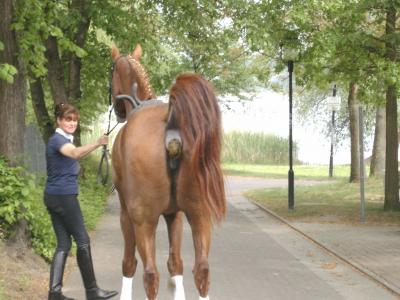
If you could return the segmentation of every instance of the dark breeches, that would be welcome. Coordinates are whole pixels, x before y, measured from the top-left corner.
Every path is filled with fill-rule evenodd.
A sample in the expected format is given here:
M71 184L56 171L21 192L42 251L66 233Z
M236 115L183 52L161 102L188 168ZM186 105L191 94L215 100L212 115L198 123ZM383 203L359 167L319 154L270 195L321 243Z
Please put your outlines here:
M44 194L44 201L50 215L57 240L57 247L56 252L61 251L68 253L71 247L71 235L74 239L78 248L89 245L90 241L87 231L85 227L83 217L77 197L77 195L54 195Z

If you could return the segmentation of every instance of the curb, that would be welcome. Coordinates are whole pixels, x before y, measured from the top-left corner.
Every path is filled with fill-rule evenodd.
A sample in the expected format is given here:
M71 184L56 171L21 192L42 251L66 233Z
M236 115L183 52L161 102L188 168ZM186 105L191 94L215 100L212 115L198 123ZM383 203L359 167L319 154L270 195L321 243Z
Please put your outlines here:
M288 221L275 213L261 204L249 199L248 200L252 203L264 211L295 231L303 236L310 241L336 258L345 263L366 277L370 279L379 285L392 293L392 294L400 299L400 291L399 289L377 274L363 266L346 258L310 236L298 228L294 226Z

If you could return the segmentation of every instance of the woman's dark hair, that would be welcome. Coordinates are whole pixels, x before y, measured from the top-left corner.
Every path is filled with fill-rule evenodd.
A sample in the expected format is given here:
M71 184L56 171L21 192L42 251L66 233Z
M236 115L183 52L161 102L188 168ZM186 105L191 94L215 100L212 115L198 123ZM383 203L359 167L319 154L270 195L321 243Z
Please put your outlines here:
M79 111L73 106L67 103L60 103L55 106L55 116L56 120L58 118L62 119L65 118L70 115L75 115L78 120L79 118Z

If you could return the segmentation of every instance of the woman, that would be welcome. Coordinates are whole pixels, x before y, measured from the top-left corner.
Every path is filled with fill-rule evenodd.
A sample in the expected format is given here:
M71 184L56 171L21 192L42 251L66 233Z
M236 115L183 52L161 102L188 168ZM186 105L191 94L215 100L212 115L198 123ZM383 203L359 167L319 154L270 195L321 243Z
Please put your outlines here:
M79 171L79 160L99 147L108 143L108 136L104 135L95 142L76 148L73 143L73 135L77 128L79 113L76 108L68 104L57 104L55 111L55 115L57 123L57 128L55 132L50 138L46 147L47 179L44 194L44 201L51 218L57 241L57 247L52 262L50 272L50 280L48 300L74 300L64 296L61 291L65 263L71 247L71 237L73 237L77 245L77 260L86 291L86 298L91 300L98 299L108 299L116 295L116 291L108 291L101 289L97 286L92 262L90 247L90 240L86 229L78 200L78 185L77 178Z

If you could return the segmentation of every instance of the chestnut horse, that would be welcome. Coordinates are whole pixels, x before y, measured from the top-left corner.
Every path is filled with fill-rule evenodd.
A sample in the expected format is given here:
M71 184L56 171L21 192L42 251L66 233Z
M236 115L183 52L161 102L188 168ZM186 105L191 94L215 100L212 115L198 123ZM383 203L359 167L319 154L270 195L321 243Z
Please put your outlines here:
M226 202L223 177L220 166L221 134L221 116L214 91L210 83L197 74L182 74L177 77L170 91L169 104L153 100L154 95L146 73L139 60L143 52L139 44L130 55L121 55L115 46L112 50L112 57L114 62L112 74L112 93L115 111L119 119L126 119L126 123L116 137L112 152L113 180L118 193L121 205L121 214L120 219L125 245L122 265L123 279L121 299L132 299L132 281L137 265L135 251L136 247L143 262L144 272L143 278L146 295L149 300L156 299L159 283L159 273L156 266L155 235L159 217L163 215L167 224L169 243L169 256L167 265L174 288L174 300L186 299L182 283L183 265L180 252L183 230L183 213L191 227L195 253L195 262L193 270L194 280L199 293L199 299L208 299L209 283L209 265L208 260L212 223L218 223L224 218L226 211ZM172 150L166 144L171 132L177 147ZM133 110L132 99L139 98L141 105Z

